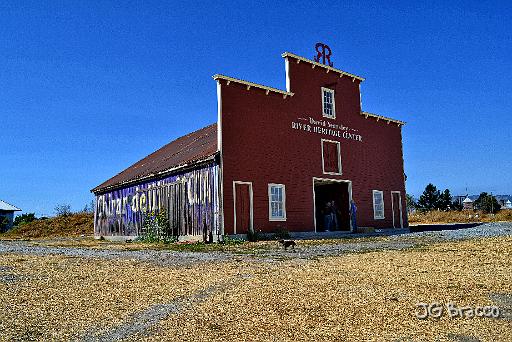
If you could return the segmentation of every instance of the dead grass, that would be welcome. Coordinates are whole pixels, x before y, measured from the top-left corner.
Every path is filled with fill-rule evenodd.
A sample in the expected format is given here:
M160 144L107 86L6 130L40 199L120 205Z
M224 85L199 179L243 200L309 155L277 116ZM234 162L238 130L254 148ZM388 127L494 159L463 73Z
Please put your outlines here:
M446 212L442 211L416 212L408 215L409 223L430 224L433 223L458 223L481 222L489 222L512 221L512 210L502 210L494 215L490 214L486 214L480 211L452 211Z
M288 261L277 267L269 265L261 267L242 285L217 295L195 310L183 314L177 319L173 317L161 323L154 335L144 339L150 341L163 340L170 337L183 341L386 341L449 341L448 334L476 337L483 341L512 340L512 328L510 321L481 318L469 319L452 319L445 316L438 320L434 319L422 320L416 318L415 314L417 302L454 302L459 306L491 305L488 295L492 293L512 293L512 238L503 238L440 244L426 250L394 251L377 252L328 258L314 262Z
M69 216L60 216L41 220L37 220L26 224L21 225L5 233L0 234L0 238L5 239L30 239L39 238L60 237L65 236L70 237L74 236L87 235L89 236L94 234L93 214L87 213L77 213Z
M228 265L218 266L214 264L206 266L197 266L192 269L181 268L175 269L136 263L131 261L116 261L96 260L55 256L38 257L32 256L2 255L0 265L14 268L0 273L13 275L17 280L12 283L0 283L0 301L2 305L0 309L0 341L23 340L35 340L42 341L74 339L92 326L109 327L119 324L130 314L144 309L153 304L168 302L179 296L186 296L215 282L222 278L229 278L237 269Z
M214 283L231 279L239 274L245 275L238 284L215 294L194 308L169 317L153 328L150 336L134 335L131 340L231 341L448 341L451 334L478 338L482 341L512 341L512 326L510 321L484 318L454 319L444 316L440 319L419 320L415 317L416 303L421 302L453 302L460 306L490 305L489 295L493 293L512 293L512 237L503 237L445 243L402 251L382 251L309 260L296 259L275 263L257 263L227 262L178 268L159 267L127 261L111 261L79 258L2 255L0 265L14 267L10 272L20 277L18 282L0 285L2 339L69 340L97 323L114 328L131 313L143 310L152 304L166 303L180 295L187 295Z

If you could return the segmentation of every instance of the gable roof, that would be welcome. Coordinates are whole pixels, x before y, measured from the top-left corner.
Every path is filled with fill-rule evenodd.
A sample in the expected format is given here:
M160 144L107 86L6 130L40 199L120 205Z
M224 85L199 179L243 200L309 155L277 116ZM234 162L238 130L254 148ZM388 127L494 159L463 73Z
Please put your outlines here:
M101 192L128 184L166 174L178 169L198 163L212 158L217 153L217 125L216 123L181 137L173 141L147 156L108 180L94 188L91 191L95 193Z
M0 200L0 210L7 211L20 211L22 210L2 200Z

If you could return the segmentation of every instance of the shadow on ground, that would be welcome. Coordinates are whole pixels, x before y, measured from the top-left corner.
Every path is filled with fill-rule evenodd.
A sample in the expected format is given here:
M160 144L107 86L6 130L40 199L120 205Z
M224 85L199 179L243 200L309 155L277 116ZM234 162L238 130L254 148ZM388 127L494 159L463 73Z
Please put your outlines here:
M451 230L455 230L471 228L476 227L481 225L483 224L478 222L476 223L464 223L442 224L432 224L422 225L410 226L409 228L410 232L417 232L434 231Z

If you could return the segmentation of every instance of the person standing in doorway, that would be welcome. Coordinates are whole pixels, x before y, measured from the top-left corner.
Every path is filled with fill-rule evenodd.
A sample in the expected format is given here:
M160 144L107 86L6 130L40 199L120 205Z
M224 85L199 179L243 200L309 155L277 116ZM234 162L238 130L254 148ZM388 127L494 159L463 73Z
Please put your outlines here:
M331 227L332 223L332 213L331 202L329 201L327 201L324 208L323 212L324 222L324 229L325 231L329 231Z
M352 232L357 232L357 224L356 219L357 207L354 200L351 200L350 210L350 214L352 225Z
M332 200L331 203L331 213L332 221L331 225L332 225L334 230L338 230L339 229L338 220L338 208L334 200Z

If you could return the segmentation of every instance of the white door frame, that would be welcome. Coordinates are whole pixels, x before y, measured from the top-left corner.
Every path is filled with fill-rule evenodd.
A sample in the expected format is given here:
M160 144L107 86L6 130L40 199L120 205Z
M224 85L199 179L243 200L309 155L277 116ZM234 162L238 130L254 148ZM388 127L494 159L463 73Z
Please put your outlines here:
M400 228L403 228L403 215L402 211L401 192L399 191L391 191L391 196L392 212L393 228L397 228L395 226L394 207L394 200L393 193L397 193L398 195L399 206L400 224Z
M317 232L316 209L316 202L315 183L348 183L348 188L349 200L348 209L350 213L350 211L352 198L352 181L348 180L346 180L327 178L313 177L313 182L312 180L313 186L313 213L314 223L315 233ZM350 231L354 230L353 229L352 224L352 220L350 220Z
M233 181L233 196L234 222L233 233L236 234L236 184L244 184L249 185L250 210L250 217L249 230L253 231L253 187L252 182L238 181Z

